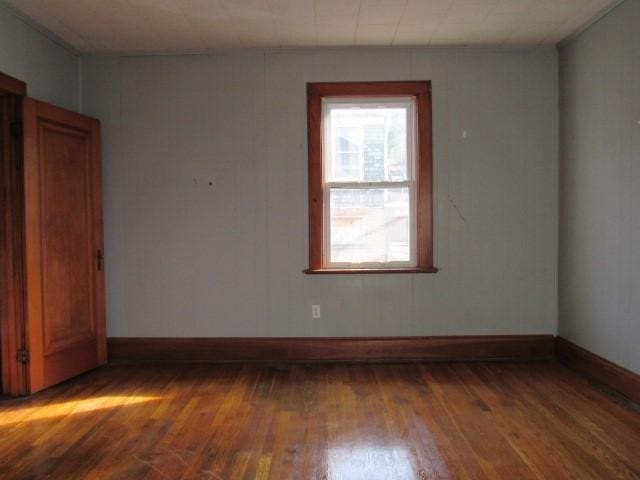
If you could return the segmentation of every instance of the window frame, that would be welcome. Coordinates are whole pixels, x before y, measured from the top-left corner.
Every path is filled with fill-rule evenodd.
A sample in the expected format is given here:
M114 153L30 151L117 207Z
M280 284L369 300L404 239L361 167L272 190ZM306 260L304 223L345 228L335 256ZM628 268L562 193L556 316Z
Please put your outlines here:
M427 81L402 81L398 82L363 82L307 83L308 159L309 219L309 268L304 271L311 274L338 273L434 273L438 271L433 264L433 247L432 134L431 83ZM415 265L407 266L399 266L393 262L358 267L344 266L333 268L324 259L329 252L325 232L328 220L326 204L329 188L325 188L325 179L326 168L323 159L326 146L324 137L323 100L333 98L366 103L378 101L388 101L396 97L411 97L415 99L415 148L413 164L415 171L411 180L415 182L414 219L409 218L410 224L415 224ZM387 182L380 182L377 188L383 187Z
M332 110L353 107L369 106L369 108L400 108L406 111L406 149L407 159L405 180L391 180L371 181L335 178L335 167L329 162L323 162L324 219L323 228L323 264L325 269L369 269L414 268L417 263L416 248L417 240L415 218L416 220L416 159L417 155L416 146L417 113L415 97L408 96L382 97L377 96L368 98L358 97L324 97L321 102L323 129L323 147L330 157L335 155L333 125L330 120ZM331 192L338 190L384 189L407 189L409 196L409 215L411 235L409 239L410 259L382 262L345 262L331 261L332 230L331 219ZM364 175L364 147L362 143L359 153L359 178ZM359 132L360 141L364 139L364 130Z

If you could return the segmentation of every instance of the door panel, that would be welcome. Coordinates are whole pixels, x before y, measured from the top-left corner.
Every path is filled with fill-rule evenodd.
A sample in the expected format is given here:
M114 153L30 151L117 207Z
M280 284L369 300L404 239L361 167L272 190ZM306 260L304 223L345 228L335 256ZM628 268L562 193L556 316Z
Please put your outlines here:
M27 342L29 350L29 384L31 393L98 366L106 361L104 298L104 280L100 257L103 249L100 174L100 126L97 120L27 98L24 104L25 246L27 314L26 318Z
M91 167L90 134L64 127L42 120L39 125L41 169L40 187L42 200L41 213L44 343L44 354L49 355L81 341L88 341L95 338L95 316L91 314L95 287L92 270L93 256L93 230L91 220Z

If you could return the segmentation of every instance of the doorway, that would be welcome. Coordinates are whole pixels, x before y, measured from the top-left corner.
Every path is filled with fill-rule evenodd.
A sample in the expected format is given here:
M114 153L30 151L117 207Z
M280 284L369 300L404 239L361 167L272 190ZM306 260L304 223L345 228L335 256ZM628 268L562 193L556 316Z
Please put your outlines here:
M0 73L0 202L0 362L2 393L12 395L31 394L106 363L106 336L104 286L101 177L100 121L26 96L26 84Z
M22 147L20 127L21 123L22 98L26 93L26 86L23 82L0 73L0 377L0 395L22 395L27 393L27 374L25 361L20 353L24 351L25 331L23 304L23 225L22 194Z
M0 206L3 212L6 195L4 189L4 176L2 172L4 171L4 154L5 142L4 135L0 135L0 186L3 186L0 190ZM7 317L6 308L6 288L4 284L6 276L3 274L0 280L0 318L3 319ZM4 378L3 345L2 339L4 338L2 328L0 328L0 396L3 395L5 389L2 379ZM6 95L0 93L0 125L4 126L4 104ZM5 248L0 246L0 271L5 272L4 266L6 261L4 256ZM4 244L5 232L3 227L0 233L0 245Z

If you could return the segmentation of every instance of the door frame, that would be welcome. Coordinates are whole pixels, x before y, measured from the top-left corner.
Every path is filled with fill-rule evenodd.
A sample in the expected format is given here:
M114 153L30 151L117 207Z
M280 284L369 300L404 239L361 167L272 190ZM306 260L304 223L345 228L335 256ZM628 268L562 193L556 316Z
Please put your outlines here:
M24 303L25 288L24 261L24 187L22 180L23 158L23 149L21 132L23 99L28 91L26 83L8 75L0 73L0 108L2 108L2 121L0 128L2 151L0 158L0 221L5 234L0 235L0 352L2 356L1 383L1 393L8 395L28 395L28 371L26 361L21 354L26 348L26 329Z

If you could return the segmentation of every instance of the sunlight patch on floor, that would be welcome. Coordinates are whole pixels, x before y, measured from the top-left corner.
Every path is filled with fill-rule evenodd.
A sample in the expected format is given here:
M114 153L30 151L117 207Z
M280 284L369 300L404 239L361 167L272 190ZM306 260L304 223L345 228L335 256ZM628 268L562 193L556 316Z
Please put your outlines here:
M5 426L13 424L47 419L74 414L88 413L93 411L128 406L160 400L163 397L149 396L99 396L90 398L63 402L33 407L20 408L4 411L0 410L0 426Z

